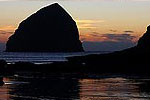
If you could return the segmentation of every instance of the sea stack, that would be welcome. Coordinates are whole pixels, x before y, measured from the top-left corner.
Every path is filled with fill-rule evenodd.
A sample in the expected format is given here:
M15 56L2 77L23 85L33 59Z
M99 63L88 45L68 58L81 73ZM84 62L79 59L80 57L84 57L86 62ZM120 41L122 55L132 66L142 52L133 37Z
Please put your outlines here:
M28 18L21 22L18 28L12 36L10 36L7 42L6 47L6 51L9 52L80 52L84 51L82 45L81 41L79 39L79 34L78 29L76 23L72 18L58 3L55 3L51 5L43 8L38 11L30 16Z
M139 39L137 46L138 49L144 52L150 52L150 24L147 28L147 30L145 34Z

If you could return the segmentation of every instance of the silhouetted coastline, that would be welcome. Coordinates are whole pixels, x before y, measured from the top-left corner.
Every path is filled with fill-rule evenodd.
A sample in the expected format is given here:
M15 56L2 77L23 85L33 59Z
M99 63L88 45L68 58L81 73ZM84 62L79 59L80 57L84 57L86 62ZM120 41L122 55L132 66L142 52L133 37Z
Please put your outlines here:
M149 73L149 68L150 62L149 64L149 59L148 59L150 55L150 26L148 26L147 29L146 33L139 39L137 46L127 49L121 51L117 51L112 53L95 55L80 56L74 57L70 57L68 58L69 62L74 62L83 65L91 71L109 72L130 73Z
M11 73L15 74L16 72L23 71L30 71L48 73L64 73L62 72L71 73L114 73L127 73L125 74L132 73L144 73L149 74L149 61L150 51L149 53L150 48L149 43L150 45L150 26L148 26L147 31L139 40L137 46L127 49L120 51L115 52L106 54L93 54L85 56L67 57L68 61L62 62L54 62L50 64L45 64L37 65L30 62L17 62L14 64L5 64L7 63L3 60L0 61L1 69L1 73L5 72L10 74Z
M30 62L17 62L14 64L7 64L6 61L2 60L0 61L1 67L0 66L2 74L4 72L8 74L12 73L14 74L17 72L22 71L20 72L26 71L30 71L46 73L117 73L124 74L122 73L129 74L149 74L149 61L150 51L149 53L150 48L149 44L150 44L150 27L149 25L146 32L139 40L137 46L127 49L121 51L117 51L112 53L104 54L93 54L85 56L79 56L71 57L67 57L68 61L62 62L54 62L50 64L39 64L41 65L34 64Z
M75 22L71 17L59 4L56 3L51 5L40 10L22 22L16 31L15 34L10 37L7 43L6 47L6 51L21 52L25 51L26 52L32 52L30 51L37 52L41 51L44 52L72 52L83 51L82 45L79 39L79 35L77 27ZM1 73L6 72L7 74L10 73L15 73L18 71L26 71L49 72L47 73L56 72L60 72L58 73L66 72L73 73L71 72L82 73L90 73L88 72L97 73L149 73L149 59L148 59L150 55L150 26L148 26L147 29L146 33L139 39L137 46L120 51L112 52L114 53L102 54L93 54L85 56L83 56L67 57L68 61L62 62L54 62L51 64L45 64L37 65L30 62L15 62L15 64L6 64L6 61L2 60L0 62L0 71ZM46 36L45 36L41 38L41 34L43 31L41 30L45 30ZM37 34L36 35L36 41L35 41L31 39L35 38L35 33L39 33ZM57 25L60 25L60 30L57 30ZM48 32L56 33L50 35L46 33ZM54 23L47 23L48 19ZM49 26L54 28L52 28L49 32ZM38 27L42 28L39 30L37 30L37 26ZM47 15L43 16L42 15L43 13ZM47 13L51 11L51 14ZM40 42L39 39L43 39ZM59 36L61 32L61 36L57 37ZM36 20L39 19L38 21ZM45 24L44 26L42 25ZM69 34L72 33L71 35Z

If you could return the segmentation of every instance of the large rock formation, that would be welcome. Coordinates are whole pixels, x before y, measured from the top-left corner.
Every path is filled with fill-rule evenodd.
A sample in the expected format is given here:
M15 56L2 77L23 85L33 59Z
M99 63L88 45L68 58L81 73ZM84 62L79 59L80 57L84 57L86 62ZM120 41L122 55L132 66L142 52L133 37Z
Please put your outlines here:
M82 45L79 39L79 35L76 23L75 22L72 18L59 4L56 3L41 9L29 17L25 20L21 22L18 28L12 36L11 36L7 42L6 47L6 51L9 52L79 52L83 51Z

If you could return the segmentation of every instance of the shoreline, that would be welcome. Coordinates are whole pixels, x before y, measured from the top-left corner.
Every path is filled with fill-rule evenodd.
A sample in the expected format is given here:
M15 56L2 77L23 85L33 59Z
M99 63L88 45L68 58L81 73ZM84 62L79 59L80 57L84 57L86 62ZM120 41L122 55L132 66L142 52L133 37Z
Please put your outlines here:
M88 73L103 74L107 73L114 74L128 74L146 75L150 76L149 70L144 68L146 67L145 66L150 66L146 64L144 66L142 63L140 64L129 63L125 64L119 63L120 64L111 63L113 62L101 63L100 61L96 63L97 62L87 63L82 63L83 58L89 59L88 58L87 56L76 56L76 57L67 58L68 60L69 61L59 62L53 62L41 64L37 64L30 62L17 62L9 64L4 60L0 60L0 75L10 75L22 72L36 72L48 74L49 73L78 73L83 74ZM143 66L145 67L141 68L139 68ZM93 55L94 56L99 56L97 55ZM88 55L88 56L92 56L92 55ZM82 62L78 62L79 61L80 61Z
M8 64L12 64L16 62L31 62L37 64L45 64L53 62L61 62L68 61L67 58L70 57L79 56L83 56L91 54L101 54L106 52L101 52L101 51L99 52L78 52L66 53L56 52L58 53L44 52L0 52L0 61L1 59L6 61Z

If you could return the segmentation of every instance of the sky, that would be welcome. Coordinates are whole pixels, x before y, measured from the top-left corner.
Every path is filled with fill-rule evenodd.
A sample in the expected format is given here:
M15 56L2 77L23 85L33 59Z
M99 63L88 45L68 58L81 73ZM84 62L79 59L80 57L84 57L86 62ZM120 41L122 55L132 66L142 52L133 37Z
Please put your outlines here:
M25 19L38 10L53 3L59 3L73 18L76 22L79 29L80 39L82 42L85 50L88 51L114 51L123 49L131 47L135 45L136 45L138 39L143 35L146 30L146 28L150 23L150 15L149 11L150 7L150 0L0 0L0 50L4 50L6 41L8 40L8 37L12 35L18 26L21 21Z

